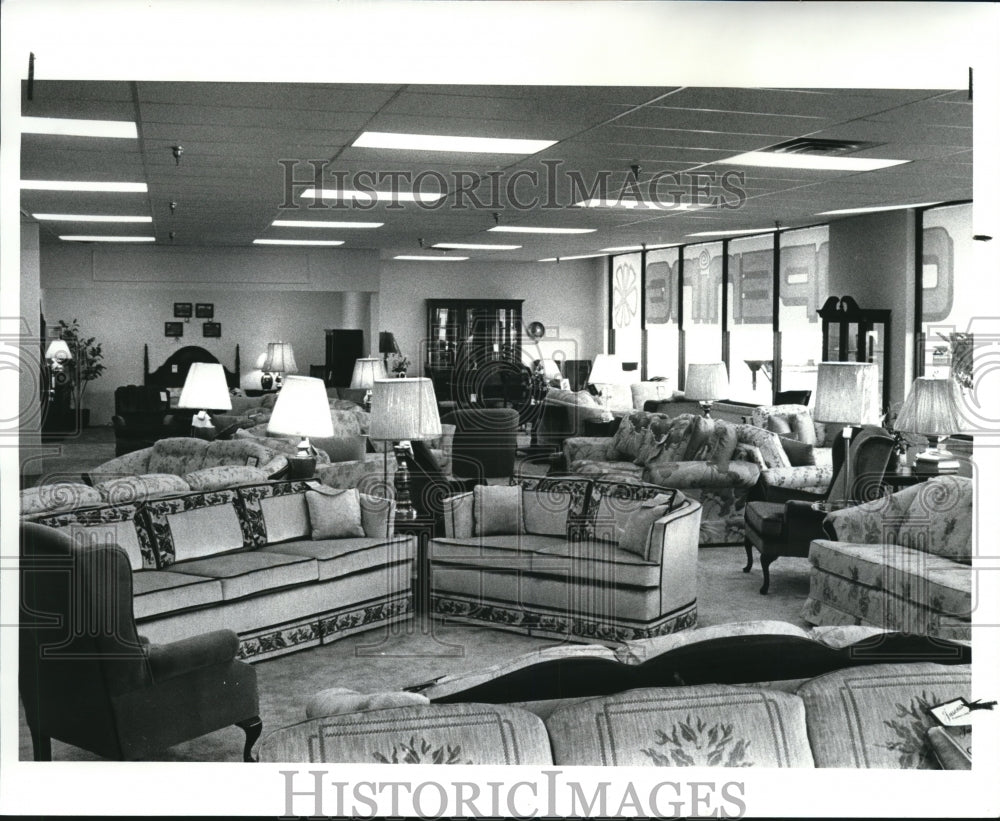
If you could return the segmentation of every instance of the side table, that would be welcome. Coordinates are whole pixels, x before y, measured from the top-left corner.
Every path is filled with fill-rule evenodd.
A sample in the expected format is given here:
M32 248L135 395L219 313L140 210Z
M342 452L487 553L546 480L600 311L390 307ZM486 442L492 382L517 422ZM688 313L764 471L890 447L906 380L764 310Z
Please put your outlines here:
M934 474L920 473L911 471L906 473L887 473L883 475L882 484L888 487L893 492L899 489L907 487L927 481Z
M622 417L617 416L607 421L592 419L585 419L583 425L584 436L589 437L609 437L614 436L620 425Z
M420 619L422 628L430 620L430 576L429 543L434 534L435 523L433 518L419 517L412 519L397 519L395 523L395 533L401 535L411 535L416 537L416 554L413 596L415 616Z

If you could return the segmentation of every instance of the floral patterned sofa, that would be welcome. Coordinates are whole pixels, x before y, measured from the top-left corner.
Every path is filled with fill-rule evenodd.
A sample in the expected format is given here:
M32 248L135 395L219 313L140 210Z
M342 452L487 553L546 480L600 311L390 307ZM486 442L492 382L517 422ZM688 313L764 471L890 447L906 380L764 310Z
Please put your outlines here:
M829 514L822 525L831 538L812 541L808 554L811 566L810 591L803 609L803 619L812 624L837 625L871 625L938 637L968 639L971 633L972 573L973 482L970 478L952 475L936 477L874 501Z
M933 649L897 634L869 633L861 641L837 628L807 632L786 623L762 622L712 627L628 643L616 650L595 646L565 646L535 651L494 668L441 679L397 693L360 694L339 688L317 693L306 706L306 721L268 733L260 745L260 760L273 762L716 767L939 769L951 758L939 754L936 737L941 731L927 708L958 697L969 697L971 651L956 645L947 660L938 646L940 662L912 660ZM970 728L950 728L945 737L971 766ZM910 653L908 660L885 664L879 646ZM665 814L650 806L648 815Z
M565 440L563 448L568 473L575 475L638 480L678 489L703 504L700 544L742 544L744 537L744 510L746 501L762 472L781 471L789 484L806 485L813 481L813 476L797 476L779 436L754 425L733 423L692 414L673 416L638 411L624 418L613 437L576 437Z

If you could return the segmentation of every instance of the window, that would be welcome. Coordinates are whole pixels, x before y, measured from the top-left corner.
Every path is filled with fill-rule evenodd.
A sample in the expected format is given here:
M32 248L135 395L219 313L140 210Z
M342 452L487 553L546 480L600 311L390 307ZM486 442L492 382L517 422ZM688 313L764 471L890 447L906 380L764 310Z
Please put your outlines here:
M780 386L782 390L806 390L815 391L817 366L822 357L822 326L817 312L828 292L828 249L829 231L827 225L787 232L780 234L779 327L781 338L781 363Z
M646 345L646 378L667 377L675 388L678 384L679 343L678 322L678 273L680 252L678 248L667 248L647 252L644 278Z
M686 246L683 251L683 297L684 301L683 316L685 359L686 363L715 362L722 360L721 290L722 276L722 242Z
M624 363L639 363L642 355L642 333L640 312L641 286L641 254L636 253L612 257L611 283L612 293L612 328L614 335L614 352Z
M773 255L774 234L729 241L728 292L728 318L730 361L730 399L757 404L770 404L772 397L773 335Z

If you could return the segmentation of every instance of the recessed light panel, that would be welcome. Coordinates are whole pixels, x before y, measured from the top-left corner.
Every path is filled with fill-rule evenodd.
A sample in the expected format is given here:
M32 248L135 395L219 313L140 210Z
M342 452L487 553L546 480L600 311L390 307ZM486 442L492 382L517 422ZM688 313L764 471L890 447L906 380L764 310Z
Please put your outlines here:
M463 256L417 255L397 255L392 258L396 260L413 261L429 261L440 262L465 261L470 258Z
M272 222L273 227L319 228L340 229L375 229L383 226L384 222L366 222L307 220L287 220L277 219Z
M537 261L542 262L558 262L562 261L586 259L602 257L608 255L603 253L595 253L593 254L575 255L545 258Z
M155 242L155 237L135 236L90 235L61 235L58 239L66 241L91 242L129 243L133 242Z
M686 203L663 203L653 200L617 199L609 199L594 198L587 200L583 200L573 204L578 207L601 208L616 208L640 210L671 211L681 211L690 209L690 205Z
M496 226L487 230L494 232L517 233L552 234L582 234L595 232L597 229L587 228L554 228L523 226Z
M829 216L868 213L897 210L917 208L925 207L937 204L936 202L926 202L922 203L918 203L895 205L864 207L842 209L820 212L816 216Z
M21 117L21 133L107 138L138 138L135 122L39 117Z
M482 137L471 137L439 135L380 132L363 132L354 143L352 147L452 152L531 155L554 145L556 141L546 140Z
M259 245L288 245L311 246L339 246L345 243L341 240L312 240L290 239L255 239L253 243Z
M96 192L141 193L147 192L147 185L143 182L105 182L54 180L20 180L20 186L21 190L38 190Z
M436 203L444 197L445 193L374 191L361 191L350 189L323 189L309 188L302 192L302 198L356 202L362 205L369 205L379 202L413 202Z
M909 160L882 159L816 155L793 153L775 153L763 151L756 151L737 155L726 159L714 161L718 164L797 169L850 171L871 171L911 162Z
M501 250L513 250L521 248L521 245L501 244L452 243L436 243L431 247L445 249L470 250L492 250L496 251Z
M152 223L152 216L108 215L65 214L61 214L33 213L33 218L40 221L92 222L144 223Z
M686 236L693 237L733 236L739 235L764 234L773 232L777 229L769 228L771 229L749 229L721 231L706 231L686 234Z

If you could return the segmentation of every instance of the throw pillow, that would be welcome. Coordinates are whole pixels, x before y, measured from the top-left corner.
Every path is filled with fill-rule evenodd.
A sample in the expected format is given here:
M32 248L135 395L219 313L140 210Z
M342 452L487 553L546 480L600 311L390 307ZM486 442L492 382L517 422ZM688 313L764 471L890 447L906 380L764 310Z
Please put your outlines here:
M705 461L709 454L709 443L715 428L715 420L702 416L700 417L692 417L691 432L687 448L680 460L685 461Z
M723 473L727 472L729 468L729 463L732 459L738 443L736 427L722 420L716 420L714 432L710 442L710 448L707 459L707 463Z
M646 466L651 464L659 457L668 438L672 421L666 417L656 415L651 417L649 425L645 431L639 451L634 463L641 466Z
M353 488L333 493L311 490L306 493L311 529L311 538L315 540L332 538L363 537L365 533L363 528L359 494L357 488Z
M205 468L185 474L183 481L187 483L192 490L207 491L262 482L268 479L267 472L258 467L238 465L224 465Z
M554 536L565 536L573 498L570 492L523 489L522 494L522 502L524 522L524 533Z
M973 487L971 479L956 476L941 476L915 486L916 490L910 503L900 522L897 535L898 543L918 550L970 565L972 554ZM902 497L902 492L889 498Z
M608 455L612 461L629 461L636 460L639 456L650 421L649 415L643 412L635 412L623 418L612 440Z
M768 416L766 424L766 429L781 436L792 436L792 429L787 418L783 416L773 414Z
M789 417L789 421L792 433L794 438L806 444L817 445L816 429L810 413L808 411L794 414Z
M106 481L96 485L96 489L100 492L102 499L110 504L116 505L143 501L160 496L186 492L192 488L185 478L171 474L145 474L138 476L126 476Z
M476 485L473 490L473 506L474 534L483 536L488 535L518 534L521 530L522 517L522 488L517 485Z
M631 513L625 526L619 536L618 545L620 549L638 556L644 560L648 560L650 537L653 523L671 510L671 496L662 494L640 503L639 508Z
M738 441L744 443L756 446L760 451L764 459L767 468L784 467L792 467L777 435L772 432L747 424L739 424L737 428Z
M673 419L661 454L661 461L668 462L681 461L687 449L692 429L698 417L688 414L679 416Z
M784 450L792 467L808 466L817 464L814 451L814 446L792 438L780 436L779 439Z
M756 465L761 470L766 469L767 465L759 448L753 445L738 442L731 458L731 461L741 461Z

